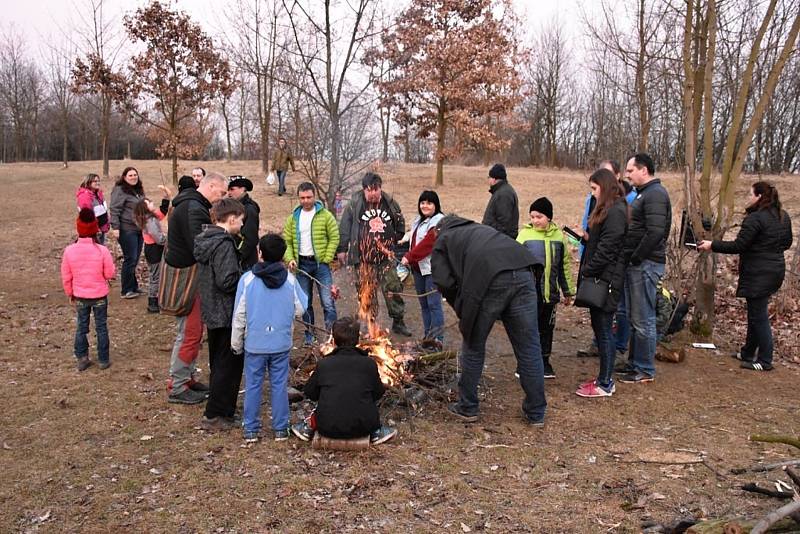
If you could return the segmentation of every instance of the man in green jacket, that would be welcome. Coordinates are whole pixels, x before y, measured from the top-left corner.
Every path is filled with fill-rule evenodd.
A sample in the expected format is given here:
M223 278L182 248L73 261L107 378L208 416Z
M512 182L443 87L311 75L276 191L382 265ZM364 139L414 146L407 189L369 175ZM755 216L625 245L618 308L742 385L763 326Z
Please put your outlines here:
M312 277L318 281L320 300L323 309L325 328L330 331L332 324L338 318L331 289L333 280L330 265L334 258L339 242L339 230L335 217L315 197L315 186L309 182L303 182L298 187L298 196L300 205L296 207L286 220L284 225L283 236L287 246L284 259L290 271L298 274L297 279L303 291L309 298L303 320L307 325L315 325L314 313L312 303L314 281ZM310 347L315 340L311 327L306 327L304 347Z

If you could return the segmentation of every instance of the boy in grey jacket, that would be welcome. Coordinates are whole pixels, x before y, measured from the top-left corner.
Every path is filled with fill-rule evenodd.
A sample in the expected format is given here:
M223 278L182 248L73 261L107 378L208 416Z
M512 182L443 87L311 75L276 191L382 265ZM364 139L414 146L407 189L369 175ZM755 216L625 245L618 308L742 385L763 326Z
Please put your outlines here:
M199 288L202 318L207 327L210 365L210 394L200 426L206 430L226 430L233 427L236 403L243 370L243 357L234 355L230 345L232 316L237 285L241 274L239 258L233 237L240 232L245 214L245 209L239 201L231 198L223 198L212 205L210 213L213 224L206 227L195 239L193 253L199 264Z

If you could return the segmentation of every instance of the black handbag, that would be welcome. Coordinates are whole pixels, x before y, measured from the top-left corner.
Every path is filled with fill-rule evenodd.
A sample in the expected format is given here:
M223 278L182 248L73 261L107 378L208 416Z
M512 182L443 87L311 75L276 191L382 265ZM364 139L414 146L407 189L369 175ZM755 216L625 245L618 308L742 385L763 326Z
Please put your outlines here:
M611 290L609 283L600 279L582 276L579 282L577 291L574 302L574 306L579 307L586 307L603 308L605 305Z

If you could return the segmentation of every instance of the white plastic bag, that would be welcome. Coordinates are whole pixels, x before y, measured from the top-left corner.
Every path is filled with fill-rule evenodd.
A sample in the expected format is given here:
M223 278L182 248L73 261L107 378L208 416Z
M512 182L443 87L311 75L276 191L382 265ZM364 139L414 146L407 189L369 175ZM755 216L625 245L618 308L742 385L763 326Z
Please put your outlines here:
M267 184L271 186L274 185L276 180L274 171L269 173L266 179Z

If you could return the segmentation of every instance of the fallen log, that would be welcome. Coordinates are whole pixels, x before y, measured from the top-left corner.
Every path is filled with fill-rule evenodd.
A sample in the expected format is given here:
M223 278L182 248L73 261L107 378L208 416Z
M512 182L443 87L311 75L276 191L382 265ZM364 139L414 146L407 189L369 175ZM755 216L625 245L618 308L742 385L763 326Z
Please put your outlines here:
M367 450L370 446L370 436L365 436L361 438L349 439L336 439L323 436L317 432L312 439L312 448L318 450L356 451L361 450Z
M800 501L793 501L776 510L772 511L756 523L751 531L751 534L764 534L769 530L772 532L777 532L772 527L779 522L791 515L800 512ZM796 529L799 525L792 519L789 519Z
M741 485L741 489L745 491L765 495L770 497L784 499L791 498L794 496L794 492L780 491L772 490L765 488L763 488L754 483L749 483L742 486Z
M686 534L727 534L731 533L742 534L755 534L754 528L759 520L731 519L716 519L698 523L685 530ZM798 526L793 520L786 518L772 524L770 528L770 533L797 533Z
M800 459L792 459L781 462L764 465L758 465L747 468L734 468L730 470L731 474L743 474L749 472L764 472L788 466L800 465Z
M750 441L769 443L777 443L784 444L800 449L800 438L790 437L792 436L770 435L752 435L749 437Z

